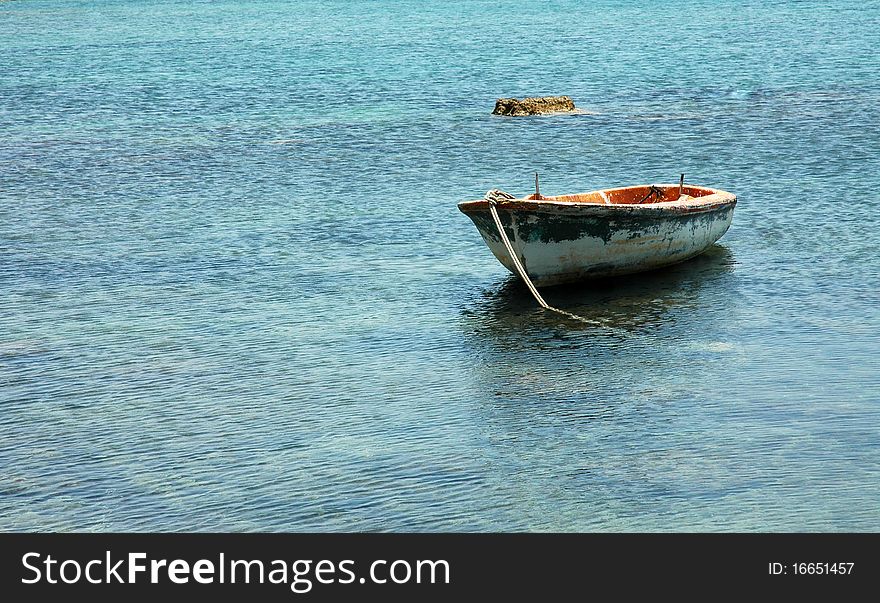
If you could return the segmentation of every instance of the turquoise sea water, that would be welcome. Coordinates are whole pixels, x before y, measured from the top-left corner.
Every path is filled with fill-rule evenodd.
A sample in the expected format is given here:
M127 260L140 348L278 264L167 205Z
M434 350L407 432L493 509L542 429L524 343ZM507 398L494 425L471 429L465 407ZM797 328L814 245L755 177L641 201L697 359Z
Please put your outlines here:
M880 530L880 59L880 6L876 1L724 2L719 0L494 2L338 1L46 1L0 2L0 530L777 531ZM605 323L597 328L540 311L524 288L497 263L455 204L495 187L526 194L537 169L545 194L687 179L733 192L740 197L733 226L720 243L692 262L649 274L544 291L550 303ZM590 114L523 119L491 117L495 97L569 93Z

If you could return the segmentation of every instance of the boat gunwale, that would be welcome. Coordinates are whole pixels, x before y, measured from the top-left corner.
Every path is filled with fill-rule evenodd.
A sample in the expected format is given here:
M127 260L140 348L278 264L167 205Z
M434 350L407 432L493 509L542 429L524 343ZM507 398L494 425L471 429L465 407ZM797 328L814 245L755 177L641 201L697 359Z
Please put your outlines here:
M590 209L589 213L622 212L642 212L695 213L715 210L723 207L736 205L737 199L734 194L723 190L693 185L686 185L686 189L698 189L709 193L683 201L676 200L642 204L634 203L611 203L568 201L562 201L550 196L535 200L532 195L498 202L499 208L537 213L584 213L575 210ZM601 189L569 195L557 195L561 197L610 193L654 186L666 189L676 189L679 184L656 184L654 185L639 185ZM458 209L464 213L488 211L488 203L485 199L458 202Z

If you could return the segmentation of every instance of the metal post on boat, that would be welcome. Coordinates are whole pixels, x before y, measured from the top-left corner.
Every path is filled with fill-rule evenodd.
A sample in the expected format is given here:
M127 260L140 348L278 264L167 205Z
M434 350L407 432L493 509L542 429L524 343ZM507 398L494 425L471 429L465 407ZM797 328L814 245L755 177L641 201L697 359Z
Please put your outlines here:
M682 172L680 176L679 196L680 197L682 196L683 190L684 176L686 175Z
M535 197L533 197L537 200L541 200L541 196L539 190L539 179L538 172L535 172Z

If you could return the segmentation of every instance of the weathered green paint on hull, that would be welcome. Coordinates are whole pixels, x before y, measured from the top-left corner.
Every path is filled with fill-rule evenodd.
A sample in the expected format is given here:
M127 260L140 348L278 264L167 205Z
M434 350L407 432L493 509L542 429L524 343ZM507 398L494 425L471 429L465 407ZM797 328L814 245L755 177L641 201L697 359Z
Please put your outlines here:
M531 279L539 287L590 278L632 273L677 263L698 255L720 238L730 226L736 199L728 193L706 189L710 194L686 203L664 202L649 204L610 204L558 202L554 200L516 200L498 205L498 212L507 235ZM470 217L496 258L511 271L515 272L513 264L504 247L485 203L467 202L459 206Z

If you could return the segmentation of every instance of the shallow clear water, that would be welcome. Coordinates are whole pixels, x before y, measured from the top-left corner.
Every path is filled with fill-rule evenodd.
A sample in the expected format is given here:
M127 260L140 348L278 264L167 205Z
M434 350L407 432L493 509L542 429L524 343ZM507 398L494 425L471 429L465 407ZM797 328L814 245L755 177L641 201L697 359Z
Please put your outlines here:
M880 530L880 202L880 7L874 2L654 2L200 2L1 2L0 21L0 530L361 530L716 531ZM593 327L540 311L523 287L497 263L455 203L495 187L527 193L536 169L548 194L652 182L688 181L732 191L740 197L733 226L719 244L694 261L650 274L544 291L548 302L607 324ZM495 97L567 93L593 114L522 119L491 117Z

